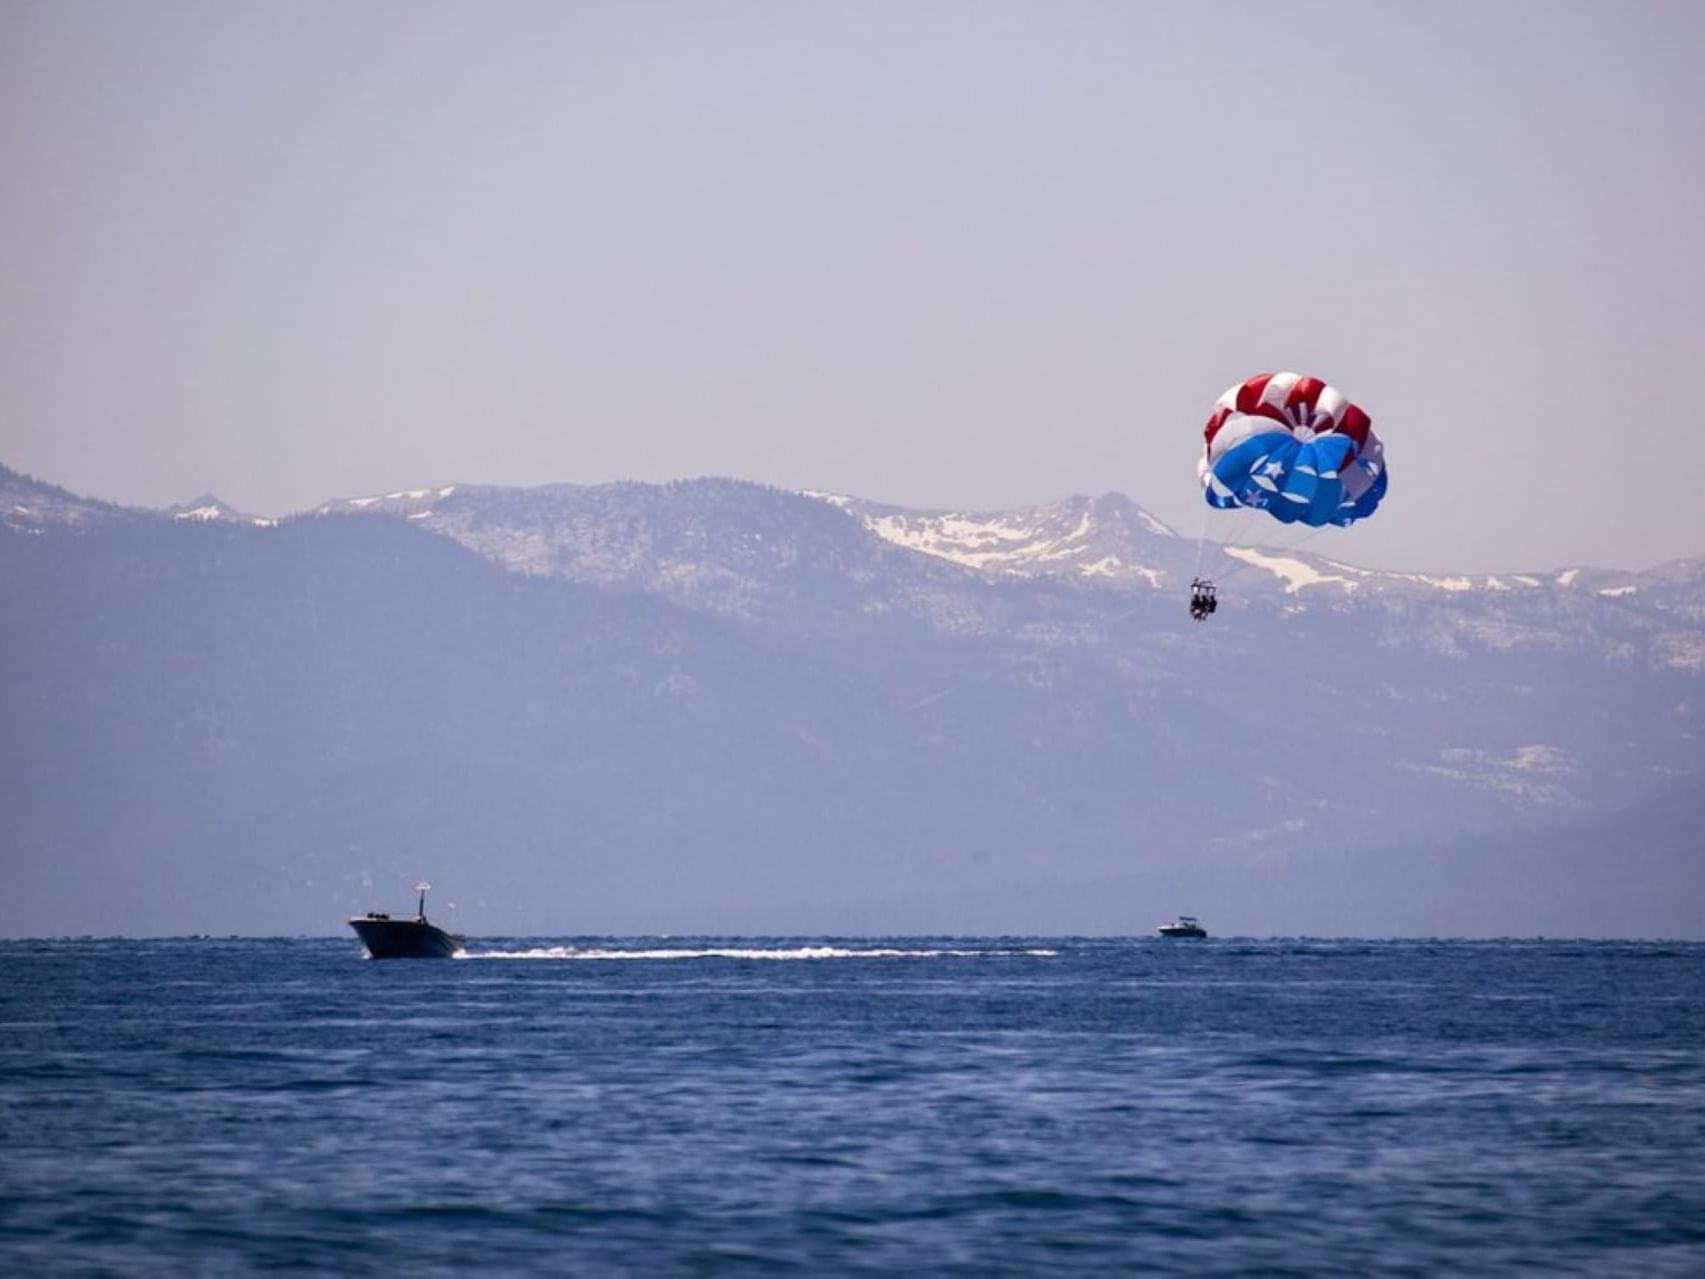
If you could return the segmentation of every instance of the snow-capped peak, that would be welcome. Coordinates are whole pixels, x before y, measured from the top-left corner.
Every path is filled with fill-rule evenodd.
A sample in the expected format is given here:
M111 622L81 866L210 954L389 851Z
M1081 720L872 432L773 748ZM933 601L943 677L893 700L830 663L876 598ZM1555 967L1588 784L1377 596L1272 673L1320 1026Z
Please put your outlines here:
M202 523L217 522L241 523L257 527L275 527L278 521L274 518L249 515L238 511L211 494L202 494L189 502L167 508L165 514L174 520Z

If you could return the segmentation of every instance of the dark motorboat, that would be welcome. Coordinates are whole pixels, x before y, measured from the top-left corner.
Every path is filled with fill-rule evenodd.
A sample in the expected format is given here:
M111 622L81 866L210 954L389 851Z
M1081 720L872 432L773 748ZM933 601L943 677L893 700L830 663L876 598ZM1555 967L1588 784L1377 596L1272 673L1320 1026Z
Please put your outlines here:
M449 958L464 950L466 937L449 933L427 921L423 902L430 885L423 882L416 886L420 896L417 917L413 919L395 918L386 913L374 912L348 920L373 959L412 957L421 958Z
M1195 917L1181 914L1175 921L1161 925L1156 931L1162 938L1185 939L1204 939L1208 936L1206 930L1202 928Z

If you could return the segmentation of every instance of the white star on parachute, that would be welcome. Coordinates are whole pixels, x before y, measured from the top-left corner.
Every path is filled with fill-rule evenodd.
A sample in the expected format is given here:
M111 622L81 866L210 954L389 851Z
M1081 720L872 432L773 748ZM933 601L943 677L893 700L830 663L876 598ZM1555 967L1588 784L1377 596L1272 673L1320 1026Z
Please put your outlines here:
M1284 467L1283 463L1277 460L1270 460L1262 469L1263 474L1273 478L1282 475L1284 471Z

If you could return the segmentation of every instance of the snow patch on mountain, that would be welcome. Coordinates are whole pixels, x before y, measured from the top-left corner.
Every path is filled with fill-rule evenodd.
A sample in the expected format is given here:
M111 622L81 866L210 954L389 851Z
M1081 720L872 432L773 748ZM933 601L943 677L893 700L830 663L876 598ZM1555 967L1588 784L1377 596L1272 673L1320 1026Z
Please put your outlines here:
M21 533L37 534L47 529L71 527L85 528L113 523L157 519L156 514L81 496L0 465L0 526Z
M1083 542L1092 526L1086 511L1071 530L1061 533L1051 530L1044 524L953 514L938 515L893 515L876 517L867 522L870 528L891 543L980 570L994 569L1021 574L1029 566L1083 555L1088 548Z
M1439 750L1435 759L1425 762L1398 762L1399 769L1433 776L1474 790L1498 793L1532 806L1563 807L1574 805L1577 800L1565 781L1579 770L1570 754L1558 746L1533 744L1518 747L1507 755L1473 747L1447 747Z
M967 512L952 510L918 510L880 504L844 495L809 491L802 494L846 511L888 544L951 563L981 574L1002 577L1063 577L1115 585L1141 584L1157 590L1178 574L1182 542L1170 528L1121 495L1109 494L1097 499L1077 496L1052 503L998 512Z
M277 527L278 521L274 518L249 515L235 509L211 494L203 494L186 503L168 508L163 512L173 520L197 523L236 523L265 528Z
M1254 567L1263 569L1284 581L1286 594L1293 594L1307 587L1337 584L1350 593L1360 588L1361 583L1345 576L1325 573L1300 559L1263 553L1253 548L1228 546L1223 549L1226 555Z
M1507 594L1523 589L1531 590L1543 587L1544 583L1538 578L1527 574L1485 575L1481 576L1462 574L1442 575L1407 572L1384 572L1371 574L1387 583L1412 583L1436 591L1454 594L1477 592Z

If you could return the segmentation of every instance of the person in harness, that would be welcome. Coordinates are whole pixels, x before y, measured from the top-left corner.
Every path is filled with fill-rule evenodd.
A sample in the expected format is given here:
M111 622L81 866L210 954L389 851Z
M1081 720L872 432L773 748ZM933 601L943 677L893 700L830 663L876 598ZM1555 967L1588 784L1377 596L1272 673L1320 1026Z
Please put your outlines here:
M1190 615L1194 621L1201 622L1217 610L1217 601L1213 582L1197 578L1191 583Z

